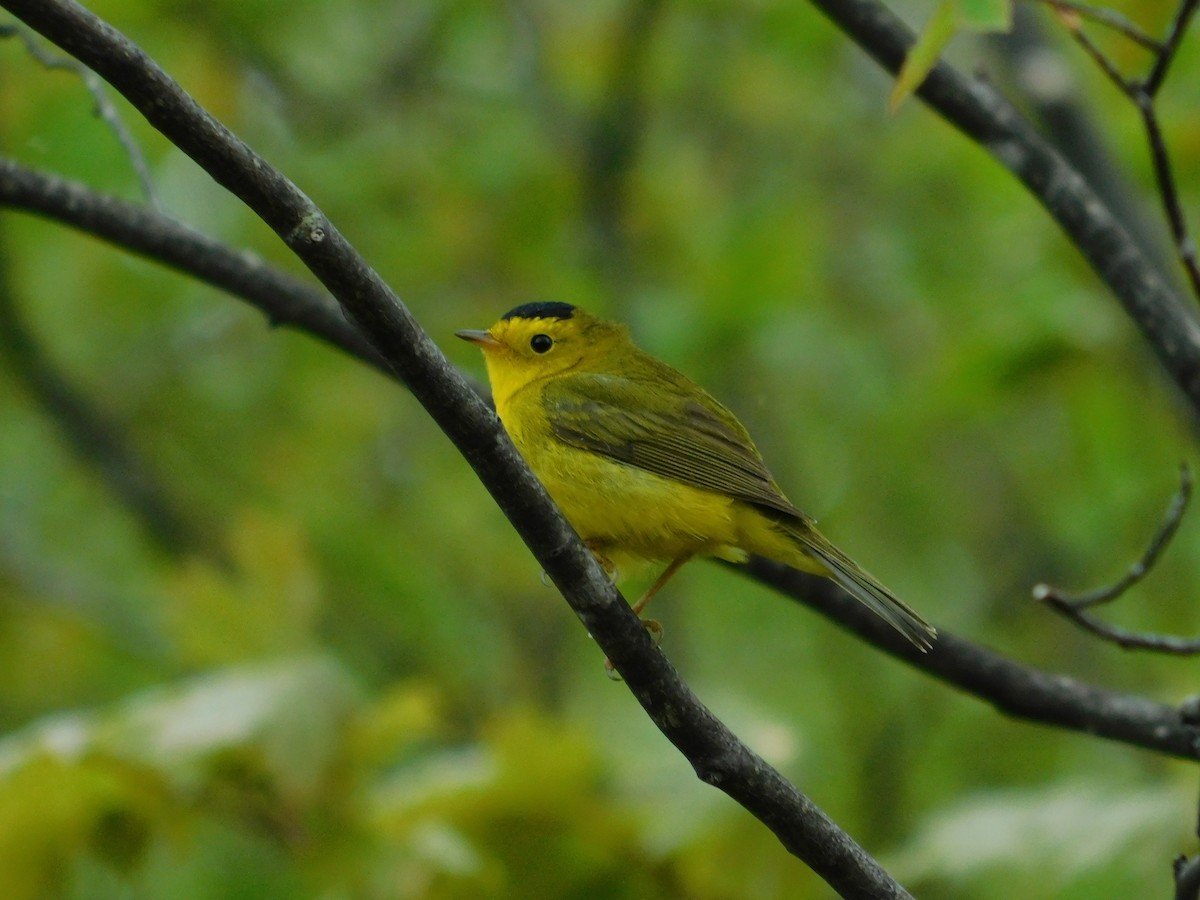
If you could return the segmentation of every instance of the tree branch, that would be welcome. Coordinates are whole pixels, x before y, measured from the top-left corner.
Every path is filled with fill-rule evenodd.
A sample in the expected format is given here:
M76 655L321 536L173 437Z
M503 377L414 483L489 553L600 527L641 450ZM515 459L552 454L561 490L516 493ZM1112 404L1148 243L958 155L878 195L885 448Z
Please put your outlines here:
M884 652L996 707L999 711L1016 718L1093 735L1186 759L1200 759L1200 728L1185 720L1181 710L1134 695L1110 690L1072 677L1023 665L989 649L956 636L940 627L934 647L926 655L911 645L825 579L792 570L763 558L753 558L745 567L759 580L824 615Z
M521 460L493 414L452 367L401 302L311 200L209 114L142 51L112 27L69 0L7 0L1 5L110 82L165 136L256 212L337 298L350 317L461 452L659 728L689 760L700 778L726 792L767 825L790 851L798 855L843 896L902 897L910 896L871 857L803 794L737 739L693 694L662 654L654 647L641 624Z
M1200 732L1186 724L1174 708L1026 666L966 640L941 632L934 653L917 653L903 638L824 579L793 573L771 562L759 559L734 569L811 608L902 661L986 702L1014 717L1091 734L1170 755L1193 759L1200 757L1196 742ZM9 206L44 215L62 223L92 233L158 261L176 267L256 305L276 321L290 323L395 376L344 319L332 298L298 281L274 271L246 253L240 253L160 215L0 159L0 207ZM189 240L198 241L194 252L189 251Z
M1200 319L1193 307L1171 289L1167 281L1147 259L1093 189L1007 100L982 78L968 78L944 62L937 64L916 93L928 106L987 151L1025 185L1078 248L1144 334L1158 358L1200 416ZM897 73L914 38L910 29L875 0L812 0L813 4L890 73Z
M1174 256L1169 251L1162 222L1150 216L1144 197L1132 187L1127 174L1118 167L1105 135L1080 95L1077 82L1057 47L1050 42L1038 10L1028 4L1019 3L1014 6L1012 31L989 38L989 44L997 49L1003 76L1012 81L1022 107L1068 162L1089 183L1159 271L1169 277L1176 291L1180 286L1173 277ZM1062 0L1055 0L1055 7L1063 6Z
M1124 649L1148 650L1178 655L1194 655L1200 652L1200 638L1184 638L1174 635L1133 632L1111 625L1088 612L1091 607L1109 603L1119 598L1148 574L1175 534L1182 520L1192 493L1192 474L1185 463L1180 470L1180 485L1157 531L1141 557L1114 583L1086 593L1072 596L1048 584L1040 583L1033 588L1033 598L1043 602L1053 610L1085 630Z
M164 214L90 189L83 185L25 167L12 160L0 156L0 205L49 217L151 259L177 269L248 302L260 309L272 324L293 327L337 347L393 378L397 376L375 349L344 316L338 304L329 294L271 267L249 251L238 251Z
M1143 80L1126 78L1114 62L1094 43L1082 29L1079 17L1074 10L1067 10L1054 0L1046 0L1059 14L1059 19L1072 37L1113 83L1136 107L1141 117L1149 146L1159 193L1180 263L1188 277L1194 294L1200 300L1200 266L1180 200L1168 151L1155 108L1155 100L1179 48L1183 33L1200 4L1200 0L1182 0L1165 39L1155 47L1155 59L1149 75ZM1131 39L1142 42L1132 34Z

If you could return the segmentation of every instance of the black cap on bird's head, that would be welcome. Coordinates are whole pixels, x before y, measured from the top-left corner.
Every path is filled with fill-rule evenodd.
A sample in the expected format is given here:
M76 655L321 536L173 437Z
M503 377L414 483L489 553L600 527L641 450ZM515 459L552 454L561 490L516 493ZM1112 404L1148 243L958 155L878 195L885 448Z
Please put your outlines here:
M572 305L564 302L550 301L526 303L513 308L502 316L502 320L519 319L572 319L577 309Z
M624 325L599 319L582 309L561 301L543 301L522 304L508 311L488 329L457 331L457 336L477 345L485 353L494 387L502 366L520 367L526 378L530 372L543 376L551 372L575 367L588 358L603 359L611 357L614 346L629 342L628 332Z

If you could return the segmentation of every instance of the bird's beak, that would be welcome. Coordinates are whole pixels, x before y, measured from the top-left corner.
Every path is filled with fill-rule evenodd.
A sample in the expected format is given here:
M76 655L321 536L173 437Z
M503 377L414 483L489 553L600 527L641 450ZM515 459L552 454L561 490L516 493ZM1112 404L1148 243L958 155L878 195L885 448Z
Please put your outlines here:
M503 345L486 330L461 330L454 333L460 338L475 344L485 351L498 348Z

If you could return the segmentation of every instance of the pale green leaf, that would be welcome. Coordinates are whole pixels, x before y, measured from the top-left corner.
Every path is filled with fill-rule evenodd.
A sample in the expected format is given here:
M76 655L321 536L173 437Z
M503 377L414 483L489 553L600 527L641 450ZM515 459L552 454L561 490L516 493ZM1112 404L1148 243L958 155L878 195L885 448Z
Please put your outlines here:
M937 62L942 51L957 29L957 0L944 0L920 34L908 53L889 97L889 110L894 113L908 96L916 91Z

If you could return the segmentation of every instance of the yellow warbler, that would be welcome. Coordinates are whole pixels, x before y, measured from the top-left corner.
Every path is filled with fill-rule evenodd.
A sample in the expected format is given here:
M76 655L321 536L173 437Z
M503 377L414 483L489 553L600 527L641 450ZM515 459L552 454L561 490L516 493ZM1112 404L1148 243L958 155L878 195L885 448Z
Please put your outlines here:
M681 373L635 346L625 325L603 320L567 303L547 302L518 306L485 331L463 330L456 334L482 348L498 415L517 448L587 545L610 571L623 559L662 561L668 566L633 609L640 613L653 595L693 556L708 555L743 563L750 552L832 580L871 609L922 650L929 650L936 633L933 627L829 541L781 492L743 425L726 407Z

